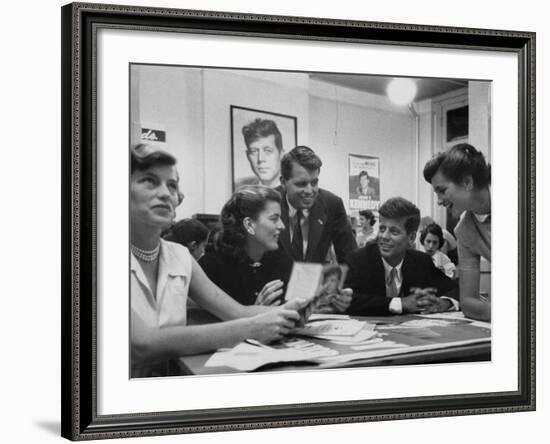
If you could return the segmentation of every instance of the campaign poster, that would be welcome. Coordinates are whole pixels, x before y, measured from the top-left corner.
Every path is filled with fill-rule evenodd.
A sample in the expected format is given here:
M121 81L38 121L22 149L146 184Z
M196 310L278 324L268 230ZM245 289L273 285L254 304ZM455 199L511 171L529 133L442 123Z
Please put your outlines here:
M376 210L380 207L380 159L376 157L364 155L349 154L349 208L359 210L369 209Z

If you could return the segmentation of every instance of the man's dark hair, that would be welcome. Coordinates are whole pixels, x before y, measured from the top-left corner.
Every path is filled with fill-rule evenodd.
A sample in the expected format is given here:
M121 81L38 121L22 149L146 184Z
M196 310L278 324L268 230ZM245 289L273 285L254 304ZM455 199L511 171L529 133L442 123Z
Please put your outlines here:
M436 154L431 160L427 162L424 168L423 173L426 182L430 183L435 175L439 171L449 180L456 184L461 184L466 176L470 175L473 180L474 187L478 189L488 187L491 182L491 166L487 164L483 154L471 145L463 143L453 146L449 151Z
M293 162L299 165L309 171L315 171L320 170L322 163L321 159L318 157L312 149L306 146L296 146L282 157L281 164L281 174L284 179L288 180L292 175Z
M401 219L405 218L405 222L404 224L407 234L417 231L420 223L420 210L411 202L401 197L395 197L387 200L380 206L379 211L380 216L389 219Z
M368 220L370 225L372 226L375 224L376 220L376 218L374 214L371 210L361 210L360 212L359 210L359 215L364 217Z
M272 120L257 118L243 127L242 132L247 148L256 140L263 137L267 137L271 135L274 135L275 144L280 152L282 149L282 136L275 122Z

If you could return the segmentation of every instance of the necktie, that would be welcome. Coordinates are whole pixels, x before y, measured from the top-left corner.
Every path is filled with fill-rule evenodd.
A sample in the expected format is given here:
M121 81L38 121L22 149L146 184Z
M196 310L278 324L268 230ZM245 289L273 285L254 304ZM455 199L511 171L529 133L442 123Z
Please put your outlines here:
M295 260L299 261L303 261L303 239L301 226L302 214L299 209L296 214L296 219L293 234L292 241L291 243L293 256Z
M397 275L397 269L393 267L392 267L390 271L389 275L387 279L387 297L390 298L394 298L399 296L399 292L398 294L396 279Z

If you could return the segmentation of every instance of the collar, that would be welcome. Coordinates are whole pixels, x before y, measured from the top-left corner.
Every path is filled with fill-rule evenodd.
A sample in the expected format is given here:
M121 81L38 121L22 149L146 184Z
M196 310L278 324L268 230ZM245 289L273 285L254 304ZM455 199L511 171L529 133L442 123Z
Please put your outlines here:
M160 239L159 270L163 270L167 275L174 276L188 276L189 272L185 256L181 250L184 247L178 244ZM142 270L139 262L134 255L130 253L130 270L139 273L143 271Z
M481 222L482 224L487 222L490 221L490 215L492 214L479 214L473 213L474 216L480 224Z
M285 195L287 204L289 209L289 216L290 218L294 218L298 210L292 206L288 199L288 195ZM303 218L306 219L308 218L310 210L308 209L303 209L302 212Z
M404 259L397 265L394 267L387 263L384 258L381 258L383 263L385 272L385 276L388 276L392 268L396 268L398 276L401 277L402 274L401 271L404 260Z

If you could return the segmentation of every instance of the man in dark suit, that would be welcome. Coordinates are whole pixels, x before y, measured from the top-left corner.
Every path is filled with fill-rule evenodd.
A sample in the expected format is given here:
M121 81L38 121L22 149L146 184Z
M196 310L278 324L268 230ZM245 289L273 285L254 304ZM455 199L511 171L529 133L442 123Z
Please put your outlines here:
M305 146L297 146L283 156L281 163L281 186L276 189L282 194L281 217L286 228L281 232L279 240L282 251L294 261L301 261L322 263L327 261L327 256L332 243L336 256L338 262L343 262L348 253L357 247L355 239L341 198L328 191L319 188L319 176L322 163L319 157L309 148Z
M390 199L383 203L379 210L379 230L376 243L369 244L350 253L346 261L350 268L348 275L347 285L353 289L353 299L347 312L354 315L383 315L413 313L433 313L458 309L456 284L435 266L430 256L425 253L410 248L410 242L414 241L420 220L420 212L414 204L400 197Z

